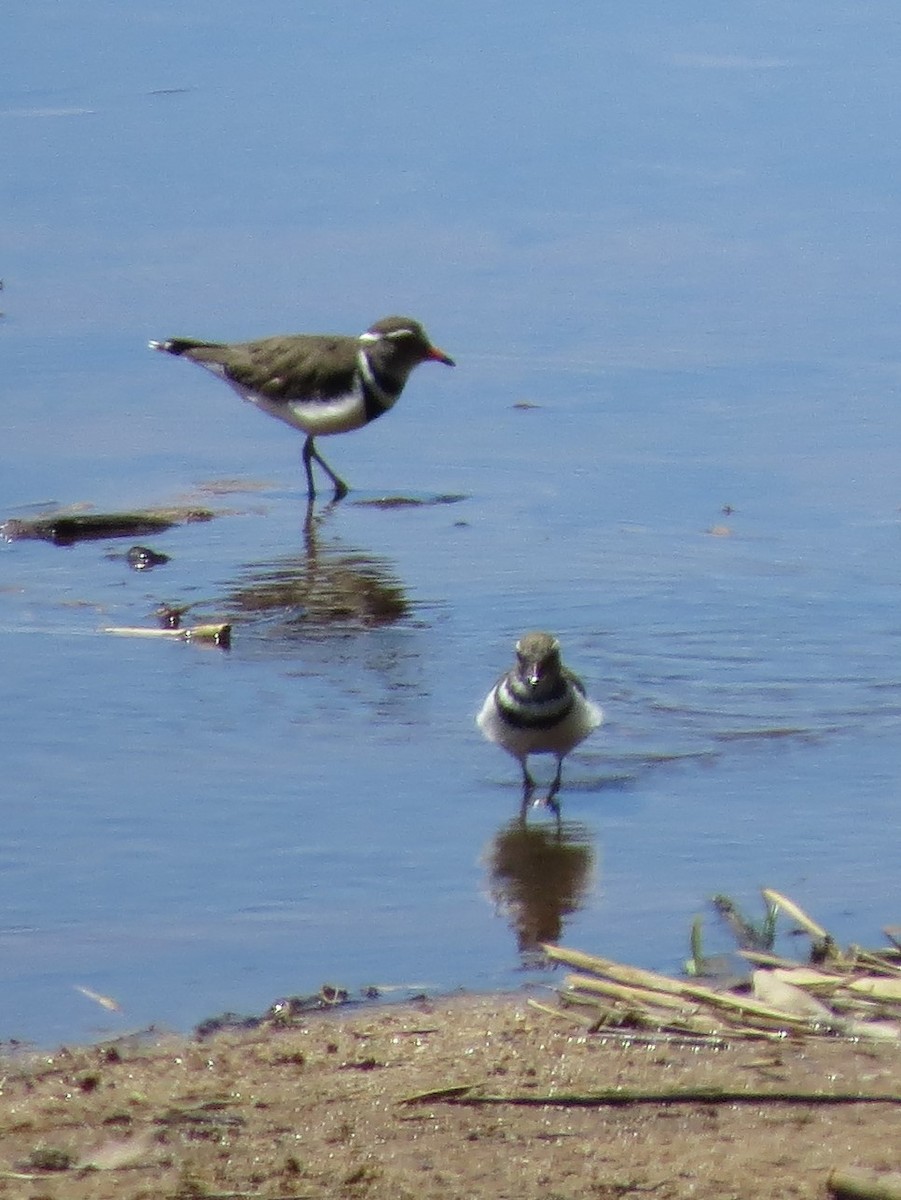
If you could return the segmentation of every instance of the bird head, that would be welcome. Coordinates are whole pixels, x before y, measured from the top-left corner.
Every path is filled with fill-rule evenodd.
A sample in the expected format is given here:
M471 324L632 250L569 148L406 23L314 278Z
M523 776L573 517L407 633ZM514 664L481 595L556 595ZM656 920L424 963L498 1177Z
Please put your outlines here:
M525 634L517 643L515 649L517 660L517 673L520 679L534 691L552 690L559 680L561 672L560 646L558 640L548 633L535 631Z
M369 352L376 351L379 357L407 373L420 362L435 361L454 367L454 360L443 351L432 344L422 325L411 318L391 315L376 322L359 338Z

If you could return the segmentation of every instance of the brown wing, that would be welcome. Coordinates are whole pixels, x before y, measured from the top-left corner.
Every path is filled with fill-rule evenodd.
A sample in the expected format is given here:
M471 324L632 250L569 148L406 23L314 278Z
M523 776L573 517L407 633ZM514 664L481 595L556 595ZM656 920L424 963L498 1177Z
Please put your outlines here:
M241 387L261 394L272 400L330 399L350 392L354 382L357 346L354 339L293 335L277 336L259 341L228 346L198 347L187 353L193 360L214 370Z

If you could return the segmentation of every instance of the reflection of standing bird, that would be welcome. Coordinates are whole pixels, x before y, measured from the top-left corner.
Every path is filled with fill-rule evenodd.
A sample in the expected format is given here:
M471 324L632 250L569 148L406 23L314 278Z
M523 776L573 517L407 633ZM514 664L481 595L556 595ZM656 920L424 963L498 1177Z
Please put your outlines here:
M347 485L332 470L315 449L314 438L358 429L390 410L399 397L413 368L429 359L454 366L453 360L431 343L421 324L411 318L394 316L379 320L359 337L339 335L283 335L241 344L221 344L182 338L149 342L151 348L190 359L226 381L245 399L271 415L308 434L302 452L310 497L315 496L311 461L315 459L333 483L336 500L347 494Z
M587 891L591 885L595 857L588 828L575 822L559 821L555 828L545 824L527 824L520 815L497 832L485 856L488 868L490 894L516 934L518 950L523 957L523 965L547 968L551 962L540 950L543 943L558 943L562 937L566 918L583 907Z
M556 795L560 787L563 757L603 722L603 711L588 698L581 680L561 663L559 641L547 632L532 632L523 636L515 646L516 665L501 678L486 699L477 719L478 726L487 739L498 744L520 761L523 775L523 806L527 803L536 784L526 768L529 754L554 754L557 760L557 769L546 802L557 810Z

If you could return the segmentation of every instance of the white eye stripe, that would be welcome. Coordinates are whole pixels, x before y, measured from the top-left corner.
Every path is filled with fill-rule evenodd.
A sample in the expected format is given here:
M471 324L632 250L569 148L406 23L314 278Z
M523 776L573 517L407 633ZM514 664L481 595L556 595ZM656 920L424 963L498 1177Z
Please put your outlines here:
M377 342L383 340L393 340L408 337L416 337L417 333L415 329L405 327L385 332L374 330L368 330L360 335L358 340L362 342Z

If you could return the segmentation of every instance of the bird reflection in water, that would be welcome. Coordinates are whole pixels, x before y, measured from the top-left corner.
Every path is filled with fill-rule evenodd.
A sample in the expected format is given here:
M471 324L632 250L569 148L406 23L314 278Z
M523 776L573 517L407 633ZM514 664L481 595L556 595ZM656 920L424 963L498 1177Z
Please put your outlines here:
M315 520L310 507L303 527L304 549L302 554L286 556L268 563L248 564L242 578L227 595L226 603L233 612L275 620L281 634L289 636L293 633L390 625L408 616L411 608L402 583L396 579L387 563L363 551L349 551L319 537L319 528L334 505L327 505Z
M542 943L557 943L561 938L566 918L579 910L592 883L595 858L587 828L580 823L560 820L553 824L530 825L520 816L499 830L486 852L485 859L489 874L489 891L492 899L515 933L519 952L526 966L546 966L547 962L540 950Z

